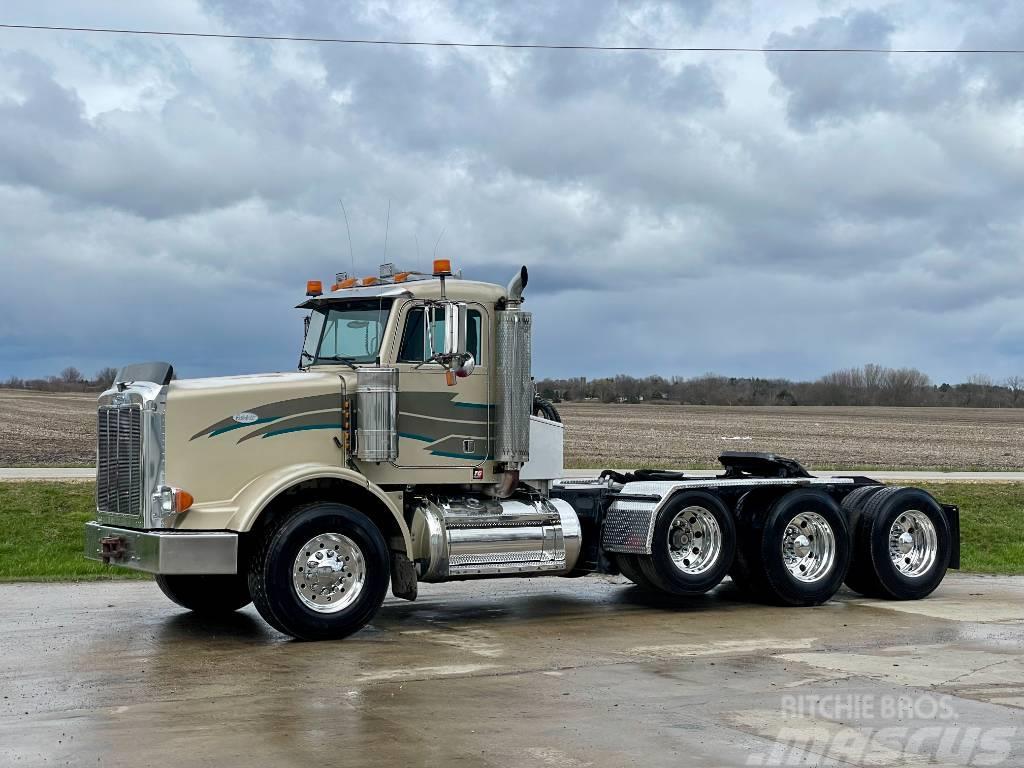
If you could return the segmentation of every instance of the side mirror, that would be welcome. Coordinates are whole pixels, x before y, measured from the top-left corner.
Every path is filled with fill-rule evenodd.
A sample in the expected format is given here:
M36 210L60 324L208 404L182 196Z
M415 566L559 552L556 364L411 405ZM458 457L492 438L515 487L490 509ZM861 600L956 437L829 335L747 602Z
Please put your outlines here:
M443 305L444 317L444 334L442 355L446 358L462 358L466 355L468 342L468 308L465 302L448 302Z
M475 361L468 351L468 308L466 303L445 301L429 303L424 316L424 333L428 343L429 357L423 364L430 362L440 364L445 370L449 386L454 385L457 377L462 378L469 376L475 368ZM441 339L441 350L435 347L434 324L443 317L443 335Z

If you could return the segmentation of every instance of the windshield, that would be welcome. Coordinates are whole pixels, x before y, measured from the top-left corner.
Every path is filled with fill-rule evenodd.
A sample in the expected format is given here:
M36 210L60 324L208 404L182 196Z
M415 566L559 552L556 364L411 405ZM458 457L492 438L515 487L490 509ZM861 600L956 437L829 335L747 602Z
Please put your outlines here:
M312 310L302 356L302 365L346 363L373 363L377 361L386 324L390 313L392 301L388 299L369 299L334 303Z

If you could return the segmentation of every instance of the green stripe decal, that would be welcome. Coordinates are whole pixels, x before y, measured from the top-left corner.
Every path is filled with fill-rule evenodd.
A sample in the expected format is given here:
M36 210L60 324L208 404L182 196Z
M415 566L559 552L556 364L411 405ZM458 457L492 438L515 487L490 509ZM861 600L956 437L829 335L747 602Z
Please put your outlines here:
M339 423L333 423L331 424L319 424L295 427L271 431L263 435L262 439L288 433L303 431L326 429L336 429L340 430L343 426Z
M281 417L273 416L258 419L248 423L239 423L223 427L212 432L207 436L211 438L218 435L238 429L257 425L274 421Z

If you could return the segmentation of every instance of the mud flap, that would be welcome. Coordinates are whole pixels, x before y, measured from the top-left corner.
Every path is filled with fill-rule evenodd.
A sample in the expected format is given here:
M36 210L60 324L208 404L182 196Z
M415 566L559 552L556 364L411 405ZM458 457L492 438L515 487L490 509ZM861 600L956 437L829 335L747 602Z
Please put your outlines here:
M959 506L943 504L942 507L948 520L951 540L951 552L949 564L949 569L959 569L961 556L961 540Z
M392 552L391 563L391 575L392 591L395 597L411 601L416 600L418 591L418 582L415 564L402 552Z

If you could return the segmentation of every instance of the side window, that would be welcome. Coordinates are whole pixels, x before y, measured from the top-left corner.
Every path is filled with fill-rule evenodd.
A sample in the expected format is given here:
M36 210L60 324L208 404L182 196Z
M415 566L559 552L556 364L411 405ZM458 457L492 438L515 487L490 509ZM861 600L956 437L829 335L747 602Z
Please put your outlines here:
M398 359L399 362L414 363L424 362L429 356L429 346L426 340L424 330L424 308L413 308L408 312ZM468 313L467 336L467 348L478 363L481 358L482 313L472 309ZM437 312L431 324L431 331L436 349L442 344L444 335L444 319L441 313Z

